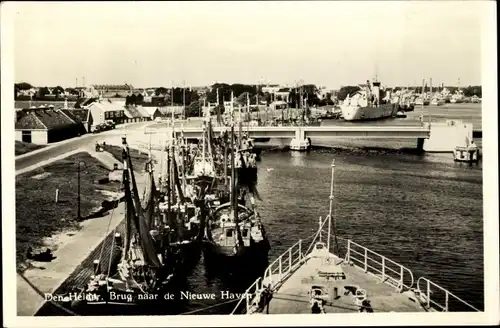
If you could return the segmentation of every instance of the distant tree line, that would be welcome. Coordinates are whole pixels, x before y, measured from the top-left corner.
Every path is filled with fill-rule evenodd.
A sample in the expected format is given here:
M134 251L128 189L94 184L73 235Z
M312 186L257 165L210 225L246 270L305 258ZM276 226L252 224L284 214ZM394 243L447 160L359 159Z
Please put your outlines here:
M15 100L31 100L29 99L38 100L50 100L56 98L62 99L65 92L67 92L70 96L77 97L79 96L79 90L72 88L64 88L60 86L52 87L48 87L46 86L38 88L37 92L32 95L32 98L28 95L19 95L19 91L25 91L34 88L30 83L24 82L19 83L14 83L14 94Z

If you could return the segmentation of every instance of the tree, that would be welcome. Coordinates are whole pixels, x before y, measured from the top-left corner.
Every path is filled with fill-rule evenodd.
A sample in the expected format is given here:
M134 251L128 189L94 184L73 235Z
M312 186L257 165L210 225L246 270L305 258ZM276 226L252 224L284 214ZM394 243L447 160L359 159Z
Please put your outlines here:
M338 95L338 99L340 100L344 100L347 96L348 94L351 95L360 89L359 88L358 86L344 86L340 88Z
M50 93L49 92L48 87L44 86L44 87L39 88L38 93L38 97L41 98L45 97L45 96Z
M79 95L79 91L73 88L66 88L66 90L65 91L69 93L71 95Z
M64 88L61 87L61 86L57 86L53 89L52 93L57 96L60 94L65 92Z
M269 106L272 100L272 95L270 93L266 92L265 94L264 92L263 98L266 102L268 106Z
M202 104L198 101L192 101L186 108L185 113L186 117L199 117L201 112L201 106Z
M137 95L136 98L135 105L142 105L144 101L144 96L141 94Z
M34 87L30 84L26 82L15 83L15 88L17 88L19 90L28 90Z
M482 87L480 86L469 86L463 89L464 95L464 96L469 97L471 97L475 95L480 98L482 98Z
M162 95L166 95L168 91L167 89L163 87L160 87L155 90L155 95L158 96Z

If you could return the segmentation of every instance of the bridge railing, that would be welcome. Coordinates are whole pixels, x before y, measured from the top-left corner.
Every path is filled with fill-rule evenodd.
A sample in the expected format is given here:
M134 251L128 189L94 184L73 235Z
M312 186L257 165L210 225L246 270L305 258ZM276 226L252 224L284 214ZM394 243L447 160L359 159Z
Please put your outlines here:
M414 281L413 273L407 268L395 262L380 254L373 251L350 240L347 240L347 250L345 259L347 263L351 263L367 272L369 272L380 278L382 282L388 283L401 291L404 289L408 290L412 288Z
M440 286L426 278L422 277L417 280L417 291L421 301L428 309L434 308L443 312L454 311L481 311L476 308L462 299Z

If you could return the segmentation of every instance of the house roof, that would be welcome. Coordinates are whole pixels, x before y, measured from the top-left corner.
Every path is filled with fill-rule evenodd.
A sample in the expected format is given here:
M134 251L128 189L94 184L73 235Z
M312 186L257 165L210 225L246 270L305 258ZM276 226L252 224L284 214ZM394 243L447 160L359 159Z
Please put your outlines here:
M123 84L125 85L93 85L94 88L100 90L128 90L133 89L133 86L128 84Z
M26 114L18 120L15 125L15 129L24 129L28 130L33 129L53 129L78 124L58 109L40 108L35 109L28 109L24 110Z
M148 110L148 107L138 106L135 108L141 113L143 117L150 117L152 115L154 111L152 111Z
M94 102L87 107L89 109L93 108L91 107L96 107L105 112L115 111L124 110L124 103L120 102L112 102L109 100L102 100L104 101L100 101Z
M129 107L125 107L124 111L125 115L129 118L139 118L146 117L149 115L144 115L139 109L138 107L132 106L127 106Z
M181 114L183 109L182 106L174 106L173 109L170 105L169 107L158 107L159 112L163 115L171 115L172 113L172 109L174 110L174 114Z
M87 122L89 114L89 110L87 109L62 109L61 111L67 115L73 120L78 122Z

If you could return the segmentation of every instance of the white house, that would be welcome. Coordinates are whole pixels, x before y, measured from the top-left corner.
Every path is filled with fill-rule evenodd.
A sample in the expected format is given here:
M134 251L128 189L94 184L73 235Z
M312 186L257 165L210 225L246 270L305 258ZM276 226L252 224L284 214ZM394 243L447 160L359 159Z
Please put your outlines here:
M123 123L127 118L125 114L124 103L120 103L114 102L108 99L100 99L92 103L87 107L91 112L93 119L92 130L98 125L104 123L108 120L114 121L116 123Z

